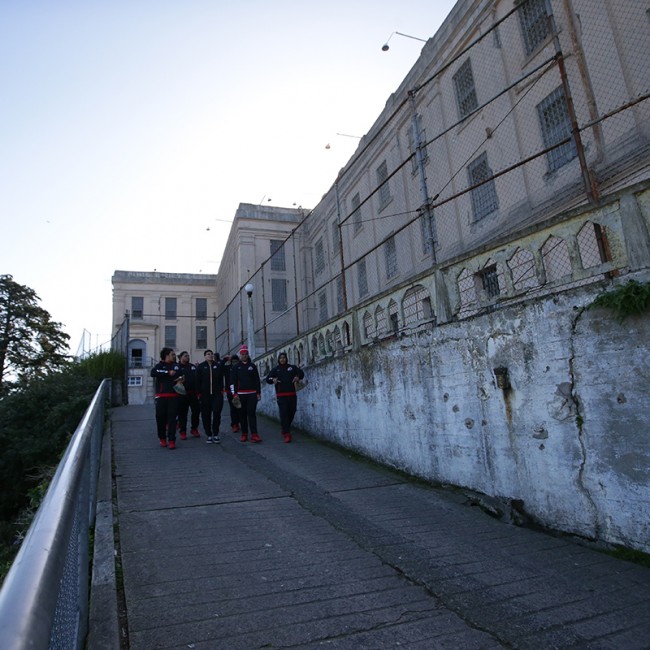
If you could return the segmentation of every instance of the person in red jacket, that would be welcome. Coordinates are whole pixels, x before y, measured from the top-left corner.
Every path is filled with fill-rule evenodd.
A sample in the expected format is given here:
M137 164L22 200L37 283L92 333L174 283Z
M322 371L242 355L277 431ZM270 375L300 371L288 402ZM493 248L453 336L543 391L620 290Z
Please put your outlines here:
M244 345L239 352L240 361L230 368L230 391L234 401L237 396L241 404L240 412L241 442L247 442L249 427L251 434L251 442L258 443L263 442L257 431L257 424L256 413L257 403L261 398L261 384L259 374L256 366L249 357L248 348Z
M296 387L299 381L304 379L304 372L297 365L288 363L288 357L286 353L282 352L278 355L278 365L270 371L266 378L266 382L275 386L276 395L279 411L281 427L281 434L283 435L285 443L291 443L291 427L297 408L297 400Z
M163 347L160 353L160 362L153 367L150 374L155 379L155 413L157 430L160 446L175 449L176 420L178 411L178 401L179 395L174 389L175 384L184 382L182 370L176 360L176 355L172 348Z

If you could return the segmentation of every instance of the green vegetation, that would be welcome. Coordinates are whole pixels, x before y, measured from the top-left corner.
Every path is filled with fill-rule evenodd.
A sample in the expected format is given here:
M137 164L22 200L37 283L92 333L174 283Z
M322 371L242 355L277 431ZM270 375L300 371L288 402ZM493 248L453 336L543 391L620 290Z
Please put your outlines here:
M121 379L124 377L125 367L125 359L122 353L115 351L107 351L99 353L92 354L79 363L80 371L86 375L100 380L104 378Z
M613 290L600 295L594 301L588 308L599 307L603 307L613 311L619 323L629 316L639 315L644 312L650 310L650 283L640 283L634 280L631 280Z
M76 363L68 363L65 369L25 382L0 398L0 474L3 480L3 488L0 492L0 578L4 578L66 448L103 378L108 377L121 378L124 371L124 358L118 352L103 352Z
M46 376L52 372L64 368L70 360L66 352L69 336L62 331L59 323L52 321L49 313L39 305L40 299L32 289L14 281L12 275L0 275L0 395L4 395L32 379Z

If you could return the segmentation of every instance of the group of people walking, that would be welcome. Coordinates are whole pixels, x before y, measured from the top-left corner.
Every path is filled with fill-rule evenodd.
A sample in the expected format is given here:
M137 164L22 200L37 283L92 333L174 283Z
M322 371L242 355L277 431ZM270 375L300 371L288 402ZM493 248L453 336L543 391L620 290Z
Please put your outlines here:
M240 434L240 442L247 442L249 434L252 443L263 442L258 432L256 415L257 403L261 398L261 382L257 366L251 361L247 346L242 346L238 354L226 356L223 360L211 350L205 350L204 361L198 364L191 363L188 352L182 351L178 360L173 349L165 346L161 351L159 362L150 370L155 382L155 413L159 446L175 450L177 430L181 439L187 439L188 417L190 422L190 435L200 439L199 418L203 426L207 443L220 443L220 427L225 395L228 401L232 431ZM297 385L304 377L304 372L296 364L289 364L287 354L283 352L278 355L278 364L266 375L265 382L274 385L280 418L281 432L285 443L291 443L291 427L297 408Z

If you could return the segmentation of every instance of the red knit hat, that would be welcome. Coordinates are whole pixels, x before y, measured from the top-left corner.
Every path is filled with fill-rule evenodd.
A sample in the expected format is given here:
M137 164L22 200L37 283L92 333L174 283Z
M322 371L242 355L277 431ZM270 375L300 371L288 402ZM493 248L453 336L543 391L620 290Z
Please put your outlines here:
M239 351L239 353L240 355L249 353L248 348L247 346L242 346Z

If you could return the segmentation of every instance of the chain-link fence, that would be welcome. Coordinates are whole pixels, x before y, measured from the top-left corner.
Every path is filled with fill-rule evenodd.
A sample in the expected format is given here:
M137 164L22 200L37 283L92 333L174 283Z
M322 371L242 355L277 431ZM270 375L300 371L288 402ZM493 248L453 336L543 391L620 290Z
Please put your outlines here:
M650 158L650 48L647 7L641 2L593 2L589 0L527 0L513 4L502 2L465 3L472 13L457 15L426 44L420 59L323 199L250 278L259 289L251 301L241 290L217 320L218 348L231 351L247 338L253 319L256 353L272 350L381 293L433 269L444 269L497 242L513 239L604 195L648 177ZM465 270L455 281L451 318L473 313L478 293L494 296L506 289L528 291L566 276L572 265L566 241L550 239L542 245L540 257L523 249L504 262L487 261L478 273ZM415 319L434 321L442 315L416 286L404 305L386 309L360 324L362 335L396 332ZM607 240L596 223L575 238L585 270L608 260ZM338 332L344 347L346 332Z
M111 398L112 406L128 405L128 377L130 364L129 355L130 321L128 313L111 339L110 350L122 354L125 360L124 367L124 374L121 381L113 380L112 387Z

